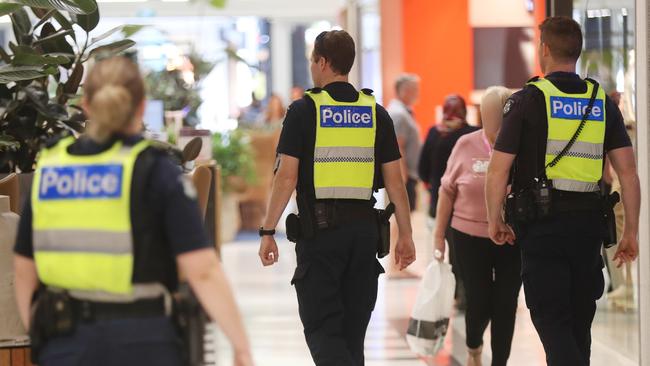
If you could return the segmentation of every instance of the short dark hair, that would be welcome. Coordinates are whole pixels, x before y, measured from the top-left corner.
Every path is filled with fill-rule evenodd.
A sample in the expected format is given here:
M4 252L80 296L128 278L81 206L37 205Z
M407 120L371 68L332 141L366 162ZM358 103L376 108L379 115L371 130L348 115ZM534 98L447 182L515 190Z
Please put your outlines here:
M317 36L315 41L313 55L318 58L322 57L329 61L333 71L339 74L344 75L349 74L355 59L355 43L351 36L344 30L334 30L330 31L324 31Z
M581 26L574 20L568 17L562 16L556 17L548 17L539 27L541 34L541 42L546 44L549 48L552 56L559 61L568 62L576 62L581 55L583 43L583 36Z

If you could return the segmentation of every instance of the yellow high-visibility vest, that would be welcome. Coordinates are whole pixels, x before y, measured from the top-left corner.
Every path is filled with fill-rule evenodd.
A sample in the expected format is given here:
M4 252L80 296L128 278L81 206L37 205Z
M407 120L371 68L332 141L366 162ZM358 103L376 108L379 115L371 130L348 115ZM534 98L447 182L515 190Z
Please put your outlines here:
M360 92L357 102L341 102L334 100L325 89L317 91L308 91L307 95L314 101L316 108L316 139L314 155L314 180L316 199L348 199L371 200L375 171L375 140L377 124L376 113L376 104L374 96Z
M113 295L131 295L134 290L132 282L134 260L130 204L133 172L136 159L150 144L146 139L131 147L125 146L119 141L106 151L99 154L86 156L70 155L66 149L75 141L71 137L62 140L54 146L42 151L35 174L31 197L33 210L33 235L34 255L39 279L46 285L62 289L105 294L103 298L110 300Z
M576 192L594 192L600 190L598 183L602 177L604 150L604 143L606 127L605 92L599 87L592 110L583 129L575 143L568 152L555 166L546 168L546 177L552 181L553 189ZM548 124L548 132L545 162L547 166L563 150L574 135L580 124L587 108L595 85L587 79L587 91L582 94L568 94L561 91L547 79L540 79L529 83L538 88L545 96Z

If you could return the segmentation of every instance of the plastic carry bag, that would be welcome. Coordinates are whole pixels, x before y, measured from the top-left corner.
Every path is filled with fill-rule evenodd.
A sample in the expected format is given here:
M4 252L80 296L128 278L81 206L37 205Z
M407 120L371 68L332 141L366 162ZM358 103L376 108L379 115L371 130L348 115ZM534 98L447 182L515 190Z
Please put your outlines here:
M406 337L410 348L415 353L422 356L433 356L442 348L449 326L449 320L453 310L455 286L455 278L451 270L451 265L433 260L426 270L419 286L415 305L412 312Z

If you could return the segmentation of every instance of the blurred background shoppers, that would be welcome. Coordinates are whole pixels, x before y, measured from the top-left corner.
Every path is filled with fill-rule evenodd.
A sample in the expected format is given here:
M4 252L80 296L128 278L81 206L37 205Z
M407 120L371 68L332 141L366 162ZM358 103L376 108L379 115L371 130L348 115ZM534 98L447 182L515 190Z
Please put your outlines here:
M32 324L32 347L38 347L38 364L44 366L97 365L118 366L160 365L177 366L184 364L176 330L171 317L170 294L178 290L179 270L191 285L205 309L230 339L235 350L235 366L252 365L247 337L231 290L216 254L206 235L192 183L182 178L180 169L170 161L166 154L151 147L141 134L145 102L144 83L136 64L126 58L118 57L102 61L95 65L85 79L83 106L90 120L86 134L76 140L72 137L61 139L41 152L35 177L32 199L27 201L21 220L15 248L16 297L22 321L28 329ZM32 299L40 284L46 286L37 292L36 311L32 312ZM98 186L92 184L98 176L101 182ZM73 175L76 189L70 188Z
M272 94L269 98L267 106L265 112L265 123L267 128L273 128L280 127L281 124L286 112L286 109L281 97L276 94Z
M466 343L469 355L467 366L480 366L484 332L491 322L492 366L505 366L509 357L514 330L518 295L521 285L519 248L515 246L497 246L489 239L484 189L486 173L494 142L501 125L503 107L511 92L503 87L490 87L481 100L481 114L484 129L465 135L459 139L450 156L445 173L441 181L434 238L436 255L441 261L444 256L447 225L451 217L450 232L455 250L455 270L464 283L467 304L466 315Z
M417 168L420 155L421 143L419 128L416 121L415 121L412 108L419 98L420 86L420 80L417 75L409 74L402 74L395 82L396 99L393 99L388 106L387 110L393 122L398 143L401 155L402 178L406 185L406 189L411 212L416 209L417 196L416 192L418 179L418 173ZM412 274L405 272L399 272L394 260L394 247L397 237L390 241L393 247L390 253L389 267L387 272L390 279L395 277L408 278L413 277Z

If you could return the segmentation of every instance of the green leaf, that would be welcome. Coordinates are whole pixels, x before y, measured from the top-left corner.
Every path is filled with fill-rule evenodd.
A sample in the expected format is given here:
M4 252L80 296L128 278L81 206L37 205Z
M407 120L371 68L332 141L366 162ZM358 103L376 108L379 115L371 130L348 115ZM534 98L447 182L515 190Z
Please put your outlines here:
M15 140L15 138L9 135L1 134L0 137L0 151L13 151L17 150L20 146L19 142Z
M13 4L1 3L0 6L0 16L2 16L9 15L18 10L22 8L22 6L17 4Z
M54 40L59 38L62 37L73 34L75 32L72 30L61 30L57 32L56 33L50 34L44 37L38 39L32 44L36 45Z
M56 66L50 65L52 66L48 66L44 69L44 73L48 74L49 75L56 75L59 71L58 67Z
M87 32L89 32L96 28L99 22L100 18L99 9L96 10L88 14L72 15L73 20L83 29Z
M23 44L28 43L27 40L31 31L31 22L28 14L25 8L21 8L10 15L12 22L13 29L15 38L19 44Z
M1 47L0 48L0 60L1 58L3 62L8 64L11 63L11 59L7 52Z
M210 0L210 4L214 7L221 9L223 9L224 8L226 4L226 0Z
M123 33L126 38L128 38L135 34L144 28L148 26L146 25L126 25L124 26L123 27Z
M58 22L61 27L65 29L74 29L72 28L72 24L70 21L66 16L61 13L57 11L54 15L54 19Z
M101 46L96 48L91 51L88 57L90 58L95 57L109 57L120 53L126 50L135 45L135 42L129 39L125 39L107 45Z
M58 65L63 65L68 63L72 60L68 57L63 55L42 55L34 54L23 53L15 55L13 62L12 60L13 65L35 66Z
M117 26L95 38L92 38L91 43L92 44L102 41L119 31L123 29L126 26Z
M113 28L99 36L91 40L91 45L104 40L117 32L122 31L125 37L127 38L148 26L144 25L122 25Z
M34 66L20 66L6 65L4 66L0 66L0 83L5 83L23 81L36 79L45 76L42 70L42 67Z
M68 42L65 37L60 38L56 37L47 41L41 41L40 45L44 53L51 54L55 53L70 54L74 54L74 50ZM58 33L54 27L51 23L47 23L42 27L40 36L39 36L41 40L52 35Z
M51 9L55 9L75 14L88 14L94 12L97 8L97 4L95 0L6 0L4 2L18 4L38 8Z

